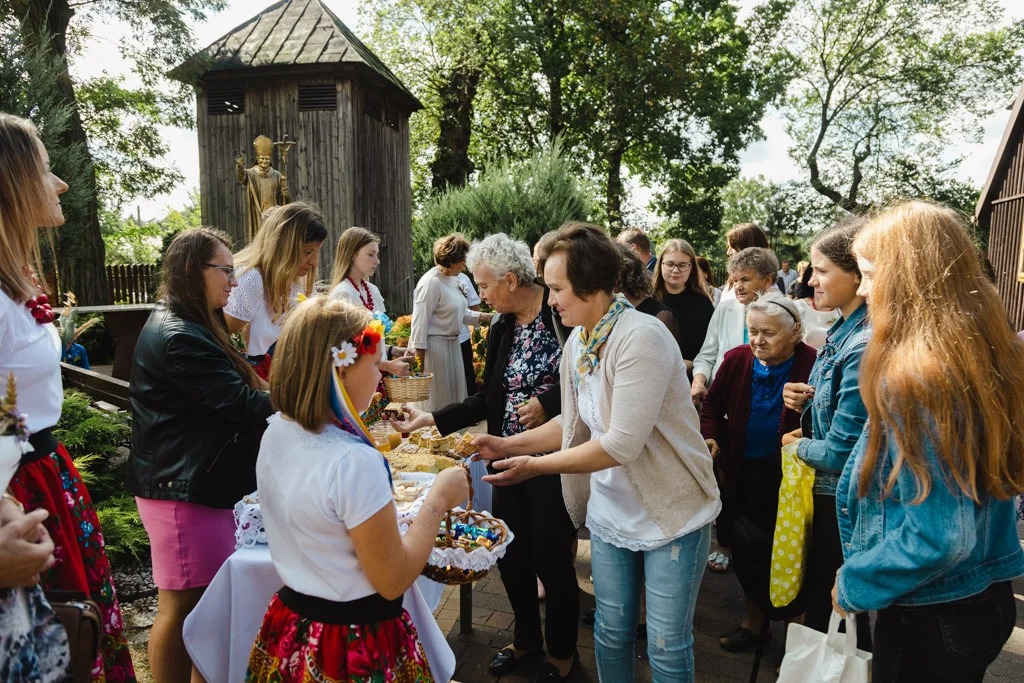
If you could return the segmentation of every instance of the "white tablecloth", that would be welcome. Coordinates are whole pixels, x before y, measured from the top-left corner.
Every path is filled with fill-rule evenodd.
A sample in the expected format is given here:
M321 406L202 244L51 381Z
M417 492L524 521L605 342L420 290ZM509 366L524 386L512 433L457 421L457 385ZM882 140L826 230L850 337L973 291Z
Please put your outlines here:
M223 565L184 625L184 642L194 664L209 683L238 683L244 681L250 652L272 596L283 585L273 566L268 546L238 549ZM455 670L455 657L432 615L439 603L443 586L421 576L405 595L403 605L412 618L436 681L449 681Z

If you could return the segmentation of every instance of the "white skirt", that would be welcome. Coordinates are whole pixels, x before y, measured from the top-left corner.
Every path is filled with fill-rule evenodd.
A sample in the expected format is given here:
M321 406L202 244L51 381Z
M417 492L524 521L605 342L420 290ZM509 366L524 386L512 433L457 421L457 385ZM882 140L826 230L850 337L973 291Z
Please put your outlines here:
M417 409L433 412L453 403L462 401L467 397L464 367L461 349L457 336L433 336L428 336L424 368L424 373L433 373L429 400L412 404Z

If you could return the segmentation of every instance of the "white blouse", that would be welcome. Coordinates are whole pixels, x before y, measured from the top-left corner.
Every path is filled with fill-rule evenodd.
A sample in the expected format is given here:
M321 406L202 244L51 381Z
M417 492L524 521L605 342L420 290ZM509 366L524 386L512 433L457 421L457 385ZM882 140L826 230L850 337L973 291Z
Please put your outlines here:
M724 293L710 320L704 343L694 361L693 375L702 374L707 378L706 387L710 386L727 352L745 343L746 319L745 321L746 307L734 297L728 299Z
M475 325L479 324L479 313L468 309L467 300L460 290L458 278L454 276L444 276L436 266L422 276L415 289L413 313L411 326L410 347L416 349L428 349L427 338L431 336L458 338L462 324Z
M804 341L816 349L820 349L825 343L828 331L840 316L840 312L836 309L825 311L814 308L806 299L794 301L800 313L804 334Z
M223 312L234 318L249 323L249 337L247 354L251 356L265 355L280 336L284 316L271 316L264 293L263 277L257 269L253 268L242 272L237 278L239 284L232 291ZM303 290L299 283L295 282L290 289L288 303L289 309L297 303L298 296Z
M261 512L273 564L285 585L298 592L332 601L350 601L376 593L357 558L349 530L362 524L393 501L386 462L380 452L337 427L328 424L320 434L309 433L297 424L277 414L269 419L261 444L256 470Z
M345 278L330 292L329 298L333 300L344 300L360 307L364 307L363 301L361 295L365 298L365 293L356 289L349 279ZM378 288L372 283L366 282L370 292L371 304L373 308L371 312L376 313L386 313L384 300ZM359 289L362 290L361 284Z
M632 551L647 551L656 549L713 521L720 511L720 502L717 497L710 501L675 534L668 536L650 519L627 475L624 467L616 466L592 473L590 477L591 494L588 502L586 525L593 535L606 543ZM577 396L580 417L590 430L591 440L600 439L605 432L599 409L603 384L595 372L577 377ZM565 351L573 359L578 358L581 350L578 334L572 334ZM613 327L609 340L616 333Z
M466 299L467 307L470 307L481 304L481 300L469 276L464 271L457 276L460 288ZM458 340L460 344L471 339L471 335L468 327L464 322L460 327L460 332Z
M61 344L58 332L52 323L41 325L36 322L26 306L14 301L0 289L0 391L6 391L6 381L9 374L13 373L17 383L18 408L26 418L26 425L31 433L55 426L60 417L63 397L60 364Z

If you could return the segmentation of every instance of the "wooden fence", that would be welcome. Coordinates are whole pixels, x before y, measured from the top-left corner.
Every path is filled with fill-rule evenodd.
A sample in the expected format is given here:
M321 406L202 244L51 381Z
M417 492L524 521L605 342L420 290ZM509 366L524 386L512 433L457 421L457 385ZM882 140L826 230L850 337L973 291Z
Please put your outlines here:
M157 269L155 265L149 264L135 264L131 265L106 265L106 275L112 303L117 304L137 304L152 303L154 299L155 280Z

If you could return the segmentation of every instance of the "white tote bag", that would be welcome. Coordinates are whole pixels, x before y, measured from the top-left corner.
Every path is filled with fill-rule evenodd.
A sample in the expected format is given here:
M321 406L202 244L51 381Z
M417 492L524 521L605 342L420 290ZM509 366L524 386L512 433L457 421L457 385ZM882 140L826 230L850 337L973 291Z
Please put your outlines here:
M845 635L838 632L842 617L833 610L827 635L797 623L791 623L788 628L785 657L782 662L777 683L869 683L871 679L871 654L856 648L856 617L852 614L848 615Z

